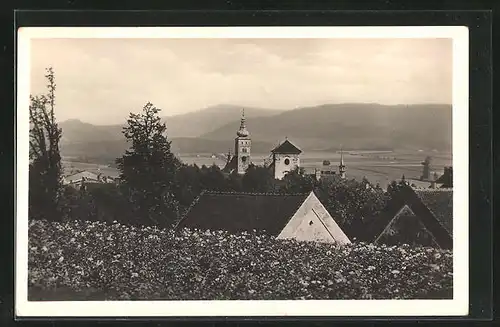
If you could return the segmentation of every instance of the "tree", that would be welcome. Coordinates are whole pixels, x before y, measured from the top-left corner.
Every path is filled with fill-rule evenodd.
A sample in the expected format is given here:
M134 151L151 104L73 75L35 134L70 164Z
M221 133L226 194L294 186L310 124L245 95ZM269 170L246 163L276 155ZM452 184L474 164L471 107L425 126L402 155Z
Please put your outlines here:
M30 159L29 172L29 216L36 219L61 220L62 217L59 203L62 193L62 175L61 158L59 148L59 142L63 131L58 126L54 113L56 96L55 95L56 88L54 70L50 67L46 69L47 89L47 94L35 96L30 95L29 117L30 121L29 158Z
M148 102L143 108L142 112L138 114L130 113L127 125L122 131L131 146L122 157L117 159L117 165L120 172L120 178L124 192L132 203L137 218L156 225L169 226L177 220L179 212L178 203L174 195L176 174L181 165L180 161L171 153L171 144L166 135L167 125L161 122L159 115L160 109L156 108L152 103Z
M200 169L196 164L190 165L183 164L177 172L176 177L176 181L175 185L176 187L175 194L178 201L183 211L190 206L190 205L194 200L201 192L202 188L201 183L201 173Z
M214 164L209 167L203 165L201 169L201 176L200 180L202 190L219 191L227 191L228 187L228 183L220 168Z
M228 191L233 192L242 192L243 190L243 181L242 183L243 177L239 174L236 172L238 171L233 171L227 178L227 183Z
M320 199L330 213L336 220L340 226L351 238L356 237L357 240L366 241L371 240L371 232L370 227L375 221L379 214L385 207L387 203L387 197L382 189L374 186L365 179L361 181L343 179L337 176L330 179L321 179L316 188L317 193Z
M270 169L266 167L258 166L251 164L246 171L241 180L242 186L243 191L248 192L252 192L263 193L270 192L274 191L274 178Z
M316 182L315 178L310 175L306 175L304 172L304 168L298 167L286 174L283 180L284 186L283 184L282 190L287 193L307 193L313 190L315 186Z

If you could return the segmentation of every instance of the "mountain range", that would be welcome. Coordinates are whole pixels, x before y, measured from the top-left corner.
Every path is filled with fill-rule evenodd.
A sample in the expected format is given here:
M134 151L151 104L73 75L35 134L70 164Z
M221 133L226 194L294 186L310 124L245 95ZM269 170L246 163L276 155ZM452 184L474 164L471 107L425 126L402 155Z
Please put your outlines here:
M414 105L387 105L360 103L349 103L345 104L328 104L312 107L304 107L291 110L279 110L245 107L247 126L252 138L252 153L267 153L286 137L294 142L305 151L337 151L342 144L345 149L369 150L396 149L415 150L419 149L451 151L452 113L451 105L436 104ZM162 117L167 125L167 135L172 141L172 150L177 153L225 153L234 147L234 139L238 130L242 107L234 105L220 105L180 115ZM123 125L95 125L75 120L68 120L59 124L63 131L61 142L61 152L63 156L113 159L121 155L128 146L122 134Z

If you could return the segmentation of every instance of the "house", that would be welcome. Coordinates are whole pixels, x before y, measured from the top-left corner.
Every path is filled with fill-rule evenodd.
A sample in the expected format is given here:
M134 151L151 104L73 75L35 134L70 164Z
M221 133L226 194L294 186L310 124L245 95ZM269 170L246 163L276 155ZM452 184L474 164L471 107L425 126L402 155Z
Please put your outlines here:
M445 167L444 170L444 174L441 176L436 180L436 184L440 184L441 186L439 187L444 188L452 188L453 186L453 172L452 167Z
M314 178L318 181L321 179L329 179L333 178L338 175L336 173L333 169L330 168L330 161L328 160L324 160L323 163L323 169L318 169L317 167L314 171ZM342 179L346 179L346 170L347 168L344 162L343 151L341 147L340 154L340 159L338 168L339 172L338 176Z
M109 176L103 176L101 173L97 174L87 171L80 171L80 172L67 176L63 177L63 184L68 185L75 187L80 187L84 184L89 184L89 183L93 184L100 183L114 183L116 180Z
M371 228L373 232L374 243L381 243L392 245L404 243L413 245L430 246L449 249L453 248L453 194L452 189L415 189L407 185L401 188L393 197L393 198Z
M439 188L444 184L437 183L437 181L424 181L416 179L408 178L410 179L407 179L408 184L414 188L417 189L424 189L435 188Z
M185 216L177 225L175 229L187 228L205 230L222 230L233 233L258 231L273 236L279 239L294 239L298 241L311 241L344 244L350 243L350 241L313 192L306 194L295 194L237 193L203 192L193 203Z
M82 182L83 181L87 183L99 183L100 179L98 175L94 173L87 171L83 171L67 176L63 177L63 183L67 185L71 185L80 186Z

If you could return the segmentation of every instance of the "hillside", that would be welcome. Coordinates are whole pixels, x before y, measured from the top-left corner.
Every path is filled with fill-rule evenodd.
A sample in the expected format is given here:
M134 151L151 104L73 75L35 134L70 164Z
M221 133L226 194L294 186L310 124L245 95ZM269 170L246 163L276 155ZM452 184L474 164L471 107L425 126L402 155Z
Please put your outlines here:
M296 109L273 116L267 117L259 117L248 121L247 125L253 140L258 141L264 140L275 143L281 140L286 136L292 139L304 149L331 150L338 149L342 143L346 148L357 149L390 149L394 148L451 150L451 105L433 105L387 106L375 104L338 104ZM238 125L231 123L201 136L205 139L220 140L231 138Z
M183 137L198 137L206 133L208 133L220 127L235 121L239 120L243 107L245 110L245 115L249 120L258 117L262 117L273 116L281 113L283 111L277 110L246 107L231 105L218 105L185 114L164 117L164 121L166 122L168 134L170 138Z
M167 126L167 131L169 138L193 138L212 131L230 123L239 121L242 107L233 105L219 105L181 115L168 116L162 118ZM58 123L63 131L61 143L67 145L98 142L112 142L123 140L122 129L124 125L97 125L86 123L76 119L72 119ZM276 115L282 112L278 110L245 107L245 116L249 119L254 119L257 117L264 117ZM126 119L128 117L124 117L124 124ZM203 144L202 140L199 144Z

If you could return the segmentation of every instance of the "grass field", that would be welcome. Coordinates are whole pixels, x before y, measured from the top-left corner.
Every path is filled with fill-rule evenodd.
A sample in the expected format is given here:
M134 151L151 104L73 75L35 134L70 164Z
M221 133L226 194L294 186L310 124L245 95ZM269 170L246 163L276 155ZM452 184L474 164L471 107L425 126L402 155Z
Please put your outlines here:
M358 151L344 154L344 161L347 167L347 178L361 179L365 177L372 183L379 183L381 187L386 187L391 181L401 179L403 174L408 179L418 179L422 173L422 167L421 163L428 155L432 157L432 169L440 175L443 173L444 167L452 165L452 157L450 153L396 151L392 152L384 151ZM324 160L329 160L331 169L337 171L337 167L340 159L340 153L318 152L306 152L301 155L301 166L309 173L313 173L315 168L321 168ZM100 172L104 175L113 177L117 177L119 173L117 169L104 165L77 162L63 161L63 165L66 175L70 174L79 170L87 170L96 173ZM200 166L205 165L209 166L215 164L222 168L225 164L225 160L216 157L212 157L212 154L179 154L178 157L184 162L188 164L196 164ZM262 165L265 159L270 156L267 154L252 154L252 162L257 165Z

